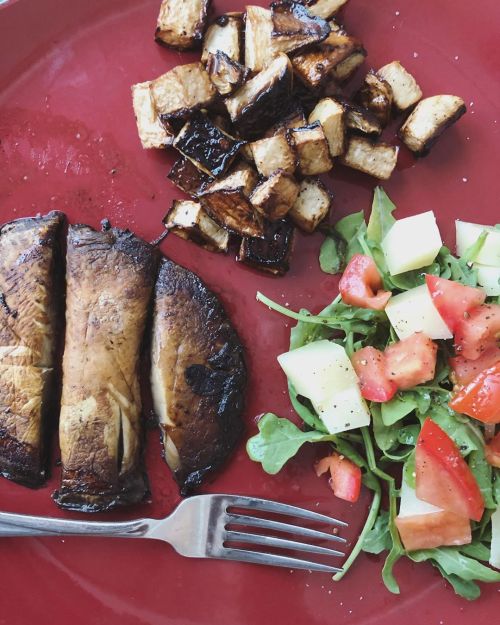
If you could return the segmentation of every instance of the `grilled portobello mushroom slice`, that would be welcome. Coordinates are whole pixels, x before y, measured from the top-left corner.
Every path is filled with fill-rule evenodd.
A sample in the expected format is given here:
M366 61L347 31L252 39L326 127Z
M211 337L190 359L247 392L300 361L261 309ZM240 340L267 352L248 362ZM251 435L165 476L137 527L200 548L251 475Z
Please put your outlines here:
M226 54L220 50L215 53L209 53L207 63L207 70L212 82L221 96L227 96L232 93L244 83L248 76L249 72L248 68L233 60Z
M147 480L142 466L141 443L141 396L139 380L140 352L156 275L158 257L155 249L128 231L115 228L98 232L84 224L69 227L67 242L67 258L66 337L63 361L63 382L59 430L62 465L62 480L60 488L54 495L54 499L61 508L90 512L108 510L118 506L141 502L147 493Z
M249 199L257 183L258 177L256 172L251 167L247 166L236 171L222 179L216 181L205 187L199 197L202 207L212 219L222 227L241 236L263 237L263 219L254 208Z
M202 247L214 252L227 252L229 241L229 233L213 221L206 213L199 202L184 200L175 200L170 211L164 219L165 228L178 236L187 240L191 240Z
M26 486L37 487L43 483L47 475L46 458L49 421L54 408L51 396L54 390L54 371L63 296L63 289L58 240L64 217L63 213L51 212L45 216L19 219L6 224L0 228L0 475Z
M298 196L288 215L295 225L305 232L310 233L314 232L318 226L328 215L332 201L332 196L322 182L316 178L305 178L301 183Z
M288 221L284 219L266 225L264 239L243 238L238 255L237 260L262 271L276 275L284 275L289 269L289 262L293 249L295 234L295 230L292 224Z
M233 95L226 99L225 103L233 124L244 138L255 138L280 119L287 110L288 102L292 89L293 74L290 61L286 55L280 53L265 69L249 80Z
M422 97L422 91L420 87L413 76L403 67L399 61L394 61L377 70L378 77L387 82L391 87L393 95L393 105L398 111L403 112L415 105Z
M204 186L213 180L212 178L203 172L187 158L183 156L175 162L167 176L177 187L187 194L195 198L198 196Z
M202 108L210 106L218 96L217 92L201 62L197 62L178 66L152 81L150 86L154 107L161 119L169 122L178 118L183 118Z
M203 49L201 58L202 62L207 62L210 54L215 54L219 51L223 52L233 61L238 63L242 60L243 42L243 35L244 21L242 13L230 13L222 15L212 24L208 28L204 38Z
M220 177L226 172L245 142L233 138L218 127L205 115L199 113L191 117L176 138L173 145L177 150L203 172L212 177Z
M242 345L219 300L195 274L165 258L161 265L155 291L154 317L151 356L151 380L154 408L159 419L165 459L173 473L183 495L189 494L198 487L206 475L222 465L234 449L243 431L242 419L246 376Z
M444 131L458 120L466 111L466 105L461 97L450 95L438 95L421 100L412 112L399 131L399 136L408 148L418 156L426 155Z
M320 17L311 15L307 9L300 3L292 0L284 0L281 2L275 2L271 4L271 17L273 26L272 33L272 46L277 51L285 53L289 53L294 52L316 43L319 43L327 38L330 33L330 27L327 21Z
M162 0L155 35L155 40L161 44L175 49L186 50L195 48L201 43L207 22L207 17L211 2L211 0L169 0Z
M397 163L399 147L381 143L374 143L366 137L351 136L348 140L346 151L340 159L340 162L349 167L368 174L382 180L389 179Z
M393 100L393 95L392 88L388 82L384 80L374 72L370 71L366 76L362 85L356 95L355 98L360 105L371 112L377 119L383 128L386 126L390 120Z
M151 81L132 85L132 91L133 105L139 137L143 148L163 148L172 144L175 135L172 129L168 123L163 123L157 112L152 98L151 89Z

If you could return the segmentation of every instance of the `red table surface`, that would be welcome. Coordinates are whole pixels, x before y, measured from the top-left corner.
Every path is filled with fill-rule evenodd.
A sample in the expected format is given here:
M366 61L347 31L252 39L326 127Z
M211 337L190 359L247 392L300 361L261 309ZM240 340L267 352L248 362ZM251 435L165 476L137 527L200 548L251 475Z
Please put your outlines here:
M98 225L103 216L151 241L162 231L161 220L174 198L182 196L165 178L174 157L162 151L143 151L138 140L131 105L130 84L154 77L197 56L172 52L155 44L152 38L159 0L16 0L0 8L0 221L57 208L66 212L70 220ZM402 595L391 596L380 581L381 558L362 556L342 583L334 584L328 575L231 563L181 559L168 546L152 541L41 538L0 540L0 624L14 625L35 622L39 625L168 625L256 625L261 623L428 624L498 623L498 585L484 587L481 599L471 604L458 598L430 566L401 562L396 568ZM499 1L487 0L474 4L449 0L351 0L342 17L348 30L361 38L369 52L366 70L398 58L417 78L425 94L452 93L463 96L469 113L441 139L428 158L415 162L402 147L398 169L384 186L399 208L399 216L434 209L446 241L452 246L455 217L493 224L499 220L500 178L498 174L500 101L498 43ZM292 415L276 355L287 348L289 323L254 301L257 289L295 309L303 306L317 311L336 296L337 279L320 273L317 260L321 236L298 237L291 273L277 280L236 264L232 258L212 254L172 236L164 243L162 251L199 274L222 299L247 348L250 377L246 414L247 436L256 430L254 416L269 410L286 417ZM276 477L267 476L247 458L243 442L227 468L202 490L257 495L300 505L351 520L350 537L355 537L367 510L368 494L355 506L335 500L325 480L316 478L311 467L316 450L306 449ZM166 515L178 501L177 489L161 458L158 431L148 433L147 467L152 486L152 503L100 517L112 519ZM74 514L59 511L49 497L59 482L59 469L54 466L52 479L41 489L33 492L2 479L0 486L0 509L75 518ZM334 217L369 207L375 180L337 166L327 180L335 194ZM217 12L242 9L243 1L215 1Z

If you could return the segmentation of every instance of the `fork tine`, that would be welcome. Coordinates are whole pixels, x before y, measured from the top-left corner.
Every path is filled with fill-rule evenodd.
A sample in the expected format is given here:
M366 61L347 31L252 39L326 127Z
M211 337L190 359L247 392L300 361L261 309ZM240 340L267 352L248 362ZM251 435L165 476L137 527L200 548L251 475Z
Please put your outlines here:
M226 517L228 520L226 524L231 523L274 530L281 531L298 535L312 538L328 540L344 543L346 543L346 539L334 534L330 534L316 530L282 522L245 515L231 513L227 513Z
M226 532L225 539L229 541L236 541L262 545L270 547L274 547L302 551L319 554L333 556L337 556L341 557L346 555L342 552L321 546L275 537L230 530Z
M332 573L337 573L342 571L342 569L328 565L286 556L256 552L249 550L230 548L225 548L218 557L224 559L234 560L243 562L282 567Z
M280 503L264 499L234 495L230 495L225 498L226 503L228 507L242 507L284 515L291 516L313 521L338 525L344 527L348 527L347 523L337 519L318 513L294 506Z

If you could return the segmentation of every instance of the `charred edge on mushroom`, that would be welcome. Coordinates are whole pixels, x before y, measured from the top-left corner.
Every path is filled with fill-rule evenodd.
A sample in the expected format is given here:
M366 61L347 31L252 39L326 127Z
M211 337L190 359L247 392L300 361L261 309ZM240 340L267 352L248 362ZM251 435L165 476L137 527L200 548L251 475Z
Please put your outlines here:
M272 44L275 49L286 53L297 51L315 43L319 43L328 37L330 33L330 27L327 21L317 16L312 16L306 8L299 3L292 0L285 0L282 2L275 2L271 4L271 13L273 26L272 35Z
M214 54L209 52L207 62L207 70L211 80L221 96L228 96L244 83L249 73L249 69L237 62L232 60L226 53L219 50Z
M186 157L182 157L175 162L167 176L177 187L192 197L197 197L204 186L213 179L203 172Z
M267 224L265 230L264 238L260 239L250 238L244 238L241 243L239 254L237 260L257 269L277 275L284 275L289 269L289 261L293 250L293 246L295 235L295 230L292 224L287 220L281 220L276 222Z

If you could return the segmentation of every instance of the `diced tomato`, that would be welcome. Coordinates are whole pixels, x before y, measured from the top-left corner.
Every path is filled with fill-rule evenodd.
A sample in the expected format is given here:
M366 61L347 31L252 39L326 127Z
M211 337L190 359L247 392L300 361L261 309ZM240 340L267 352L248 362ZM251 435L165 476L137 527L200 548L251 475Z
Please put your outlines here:
M426 274L426 283L434 304L440 315L451 331L454 332L458 322L463 319L465 314L469 313L474 308L484 303L487 294L481 289L471 287L459 284L459 283L432 275Z
M390 400L395 394L397 390L396 384L388 379L386 372L386 366L384 353L373 347L366 347L354 353L351 359L354 368L359 379L362 396L368 400L378 402L385 402Z
M484 352L493 347L495 347L500 336L500 305L496 304L484 304L470 312L467 318L460 320L456 327L455 334L455 347L458 355L462 356L467 359L474 360L478 359Z
M329 483L335 495L341 499L354 503L358 500L360 493L362 476L360 468L344 456L333 451L333 454L319 461L315 466L316 474L319 476L329 470L331 475Z
M456 411L467 415L485 423L500 423L500 361L493 366L483 371L466 386L465 386L454 396L450 402L450 407Z
M484 502L481 492L473 474L453 441L440 427L429 418L427 418L418 437L416 448L416 493L418 498L460 516L480 521L484 510Z
M474 360L469 360L460 355L450 359L450 365L453 370L453 382L459 385L464 385L468 384L484 370L491 367L500 361L500 348L495 345L482 353L478 359Z
M487 462L492 466L500 468L500 432L498 432L494 438L490 442L485 445L485 454Z
M459 516L451 512L444 511L434 513L395 518L395 522L405 549L409 551L421 549L430 549L445 546L469 544L472 539L470 522L468 518Z
M388 378L395 383L399 389L407 389L434 379L437 356L437 345L426 335L422 333L415 333L409 337L391 345L385 349L386 373Z
M339 290L343 300L347 304L364 308L368 308L378 310L383 310L391 296L391 292L382 290L383 284L375 262L367 255L357 254L352 257L343 274L339 284Z

